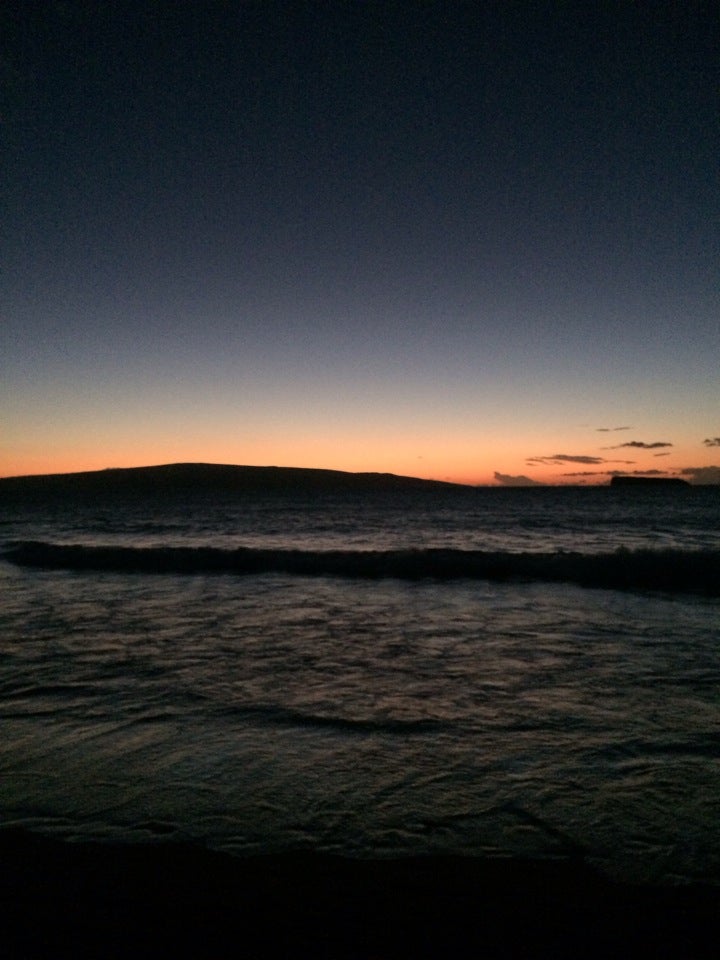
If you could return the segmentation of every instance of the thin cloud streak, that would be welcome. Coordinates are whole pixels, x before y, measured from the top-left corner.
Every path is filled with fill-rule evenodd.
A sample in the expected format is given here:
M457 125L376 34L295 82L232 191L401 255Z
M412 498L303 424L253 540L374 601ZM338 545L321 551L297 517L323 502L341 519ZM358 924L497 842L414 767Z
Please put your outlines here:
M605 449L618 449L625 448L648 449L653 449L673 446L673 444L669 442L664 442L658 441L649 443L641 441L630 441L612 447L604 448Z
M656 469L642 470L637 469L632 471L613 469L615 470L595 471L589 471L567 472L560 475L564 477L610 476L617 476L640 475L644 476L653 475L667 475L669 471L660 470Z
M646 470L620 471L618 470L608 471L609 475L614 476L625 476L629 475L638 476L666 476L670 471L655 469L648 469Z
M564 463L575 463L593 465L608 463L635 464L635 461L619 460L607 460L601 457L582 455L577 455L555 454L557 455L539 456L530 457L526 459L526 465L561 465Z
M720 484L720 466L708 466L704 467L689 467L672 470L649 469L645 470L637 469L631 471L614 469L610 470L566 472L560 475L568 478L579 477L608 476L606 477L625 476L676 476L680 475L688 478L693 483L697 485L713 485Z
M601 476L607 476L609 471L578 471L574 472L565 472L560 475L566 477L578 477Z
M556 454L554 455L531 457L526 460L527 464L533 464L546 465L559 464L567 462L586 464L599 464L605 462L604 458L591 456L577 455Z

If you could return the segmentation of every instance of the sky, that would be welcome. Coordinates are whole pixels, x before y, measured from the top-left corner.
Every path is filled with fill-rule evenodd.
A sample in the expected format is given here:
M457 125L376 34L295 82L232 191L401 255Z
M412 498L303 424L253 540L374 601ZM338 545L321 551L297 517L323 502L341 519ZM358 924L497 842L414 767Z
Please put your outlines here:
M614 472L683 477L694 482L720 482L720 15L715 4L653 2L334 2L60 2L5 0L2 11L1 86L0 477L189 461L378 471L479 484L606 483Z

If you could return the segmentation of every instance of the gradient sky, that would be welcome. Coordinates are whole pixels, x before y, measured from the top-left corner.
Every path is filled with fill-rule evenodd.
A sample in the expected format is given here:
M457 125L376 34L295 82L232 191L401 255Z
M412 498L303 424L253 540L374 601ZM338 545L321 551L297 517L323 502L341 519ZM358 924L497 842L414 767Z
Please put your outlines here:
M0 344L0 476L191 461L383 471L475 483L606 482L610 472L660 471L697 480L720 480L720 114L717 5L684 3L341 2L6 2L1 16L3 259Z

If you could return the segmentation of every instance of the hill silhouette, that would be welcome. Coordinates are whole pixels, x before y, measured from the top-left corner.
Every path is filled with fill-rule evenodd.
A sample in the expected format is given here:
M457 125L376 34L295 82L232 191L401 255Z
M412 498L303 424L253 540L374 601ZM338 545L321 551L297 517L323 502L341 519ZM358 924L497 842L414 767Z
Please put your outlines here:
M227 494L258 493L327 494L338 492L376 492L472 489L461 484L402 476L389 473L356 473L324 469L191 463L177 463L164 465L58 474L32 475L0 479L0 497L40 498L74 496L125 496L171 495L187 493Z

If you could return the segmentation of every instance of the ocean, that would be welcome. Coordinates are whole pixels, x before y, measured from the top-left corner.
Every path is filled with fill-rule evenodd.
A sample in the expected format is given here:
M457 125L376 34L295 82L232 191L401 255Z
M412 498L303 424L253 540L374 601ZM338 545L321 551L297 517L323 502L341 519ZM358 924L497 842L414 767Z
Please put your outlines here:
M189 844L239 855L312 851L361 858L393 858L431 854L511 858L580 857L611 879L642 883L720 882L720 488L456 488L416 490L157 495L18 500L0 506L4 550L0 570L0 823L64 839Z

